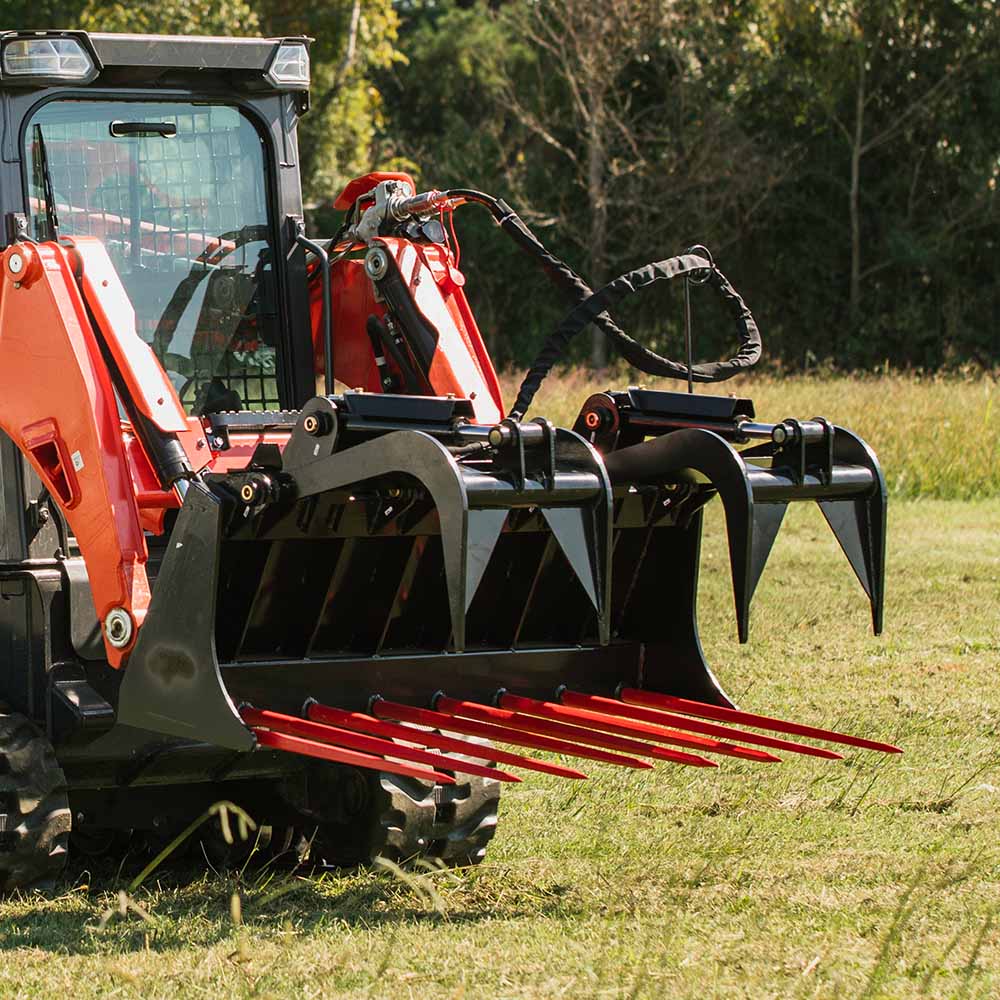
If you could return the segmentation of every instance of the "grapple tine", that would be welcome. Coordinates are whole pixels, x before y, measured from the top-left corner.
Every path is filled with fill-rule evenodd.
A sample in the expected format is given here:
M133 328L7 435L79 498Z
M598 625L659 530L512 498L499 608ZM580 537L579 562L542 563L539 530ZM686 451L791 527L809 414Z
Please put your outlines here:
M392 722L387 722L365 714L332 707L313 702L306 709L309 718L319 722L325 722L357 731L455 752L481 760L492 761L565 778L582 779L587 776L577 770L486 746Z
M618 693L622 700L627 703L662 708L700 717L732 722L780 732L888 753L902 753L902 749L892 744L848 735L829 730L786 721L770 717L651 692L628 688L624 688Z
M675 731L660 725L652 725L609 717L608 713L590 707L592 703L585 701L574 701L574 707L512 695L505 692L501 696L499 703L502 708L531 715L627 736L643 737L658 743L666 743L712 753L759 762L780 762L781 758L769 753ZM583 700L588 696L577 696Z
M299 718L275 712L243 707L240 714L248 725L264 727L284 734L328 743L345 748L425 765L435 769L457 772L508 782L520 782L521 779L502 771L419 749L399 745L378 737L360 734L318 722Z
M371 712L380 718L389 718L421 725L427 725L469 735L480 736L498 741L602 762L637 769L648 769L652 766L648 762L633 757L610 753L530 733L504 726L455 717L446 713L380 700L373 703Z
M680 764L701 767L718 767L716 763L698 755L665 749L635 740L613 735L607 735L577 726L551 721L518 712L440 696L436 703L437 708L446 714L510 727L521 731L612 750L647 756Z
M452 776L391 761L378 757L262 728L254 728L253 731L259 745L288 752L367 769L392 773L437 783L454 784L455 780Z
M610 714L655 725L668 725L693 732L739 740L740 742L769 747L787 752L833 760L842 760L844 755L829 749L744 731L730 727L702 721L663 711L639 707L609 698L564 690L561 694L563 703L585 707L591 704Z

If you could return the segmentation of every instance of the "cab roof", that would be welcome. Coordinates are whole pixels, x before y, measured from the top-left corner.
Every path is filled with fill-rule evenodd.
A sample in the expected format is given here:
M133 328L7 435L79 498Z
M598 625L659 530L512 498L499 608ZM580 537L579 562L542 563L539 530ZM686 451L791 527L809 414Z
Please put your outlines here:
M277 86L266 76L282 43L298 43L308 47L312 39L305 36L271 37L267 38L129 34L89 32L74 30L0 30L0 47L16 39L49 38L72 38L77 40L94 60L97 72L85 85L136 86L177 83L188 86L195 78L201 83L226 84L242 89L308 90L308 86ZM29 77L17 78L1 72L0 86L30 87L36 84Z

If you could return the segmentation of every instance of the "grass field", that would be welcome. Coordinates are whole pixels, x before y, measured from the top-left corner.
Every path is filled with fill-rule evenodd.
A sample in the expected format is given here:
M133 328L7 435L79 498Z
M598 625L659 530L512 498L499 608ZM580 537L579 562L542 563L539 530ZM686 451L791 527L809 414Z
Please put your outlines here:
M130 862L123 871L72 869L59 895L0 901L0 997L150 997L595 998L985 998L1000 995L1000 489L996 489L997 432L990 385L962 383L962 405L950 390L914 401L894 386L840 386L792 383L787 399L765 381L762 414L827 413L869 435L886 460L888 475L935 466L920 423L929 409L949 420L985 424L993 449L977 455L975 439L953 457L965 496L995 491L992 500L895 500L891 506L888 606L885 637L871 637L865 599L819 514L804 504L790 512L756 596L749 647L735 643L722 519L715 509L708 520L700 619L707 652L728 692L746 707L900 743L901 758L850 750L842 763L790 757L780 764L751 766L729 760L716 772L659 767L643 774L590 766L591 781L571 784L533 774L503 797L499 831L485 866L455 874L370 872L314 877L209 876L163 869L129 897L118 897L141 862ZM893 424L884 397L898 390L909 415ZM566 419L568 401L558 413L540 397L539 410Z
M890 493L895 496L955 499L1000 496L1000 385L994 377L922 377L910 374L874 376L815 375L784 377L762 374L737 378L713 387L700 385L696 391L752 397L760 420L778 421L787 417L808 418L819 414L855 431L874 445L882 463ZM580 369L552 376L539 390L531 415L544 415L564 426L571 426L588 394L639 382L647 388L686 391L685 383L624 373L601 381ZM520 372L503 376L505 398L513 400L520 380Z

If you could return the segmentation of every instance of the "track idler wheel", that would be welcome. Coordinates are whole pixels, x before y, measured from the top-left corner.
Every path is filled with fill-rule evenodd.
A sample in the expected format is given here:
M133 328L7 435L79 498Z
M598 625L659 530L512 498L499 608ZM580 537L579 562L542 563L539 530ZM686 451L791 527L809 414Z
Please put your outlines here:
M370 864L379 856L400 864L420 858L438 860L448 867L463 867L480 863L496 830L501 783L493 779L456 772L454 785L443 785L399 775L318 762L310 766L309 783L310 811L319 823L310 854L314 860L345 867Z
M71 821L64 773L57 762L54 747L28 718L18 713L0 713L0 891L5 892L21 889L45 888L62 873L67 860Z

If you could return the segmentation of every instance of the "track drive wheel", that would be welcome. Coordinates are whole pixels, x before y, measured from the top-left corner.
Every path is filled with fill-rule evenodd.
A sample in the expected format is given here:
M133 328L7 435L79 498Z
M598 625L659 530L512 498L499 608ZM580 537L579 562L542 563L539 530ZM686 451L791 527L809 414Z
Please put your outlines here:
M71 822L65 776L57 761L53 746L29 719L21 714L0 712L0 893L21 889L46 888L63 870L67 861Z
M369 864L378 856L399 863L418 858L437 859L449 867L463 867L481 863L496 829L500 787L498 780L457 773L455 785L436 785L408 777L338 765L313 765L309 778L310 811L320 821L310 854L314 859L338 866Z

